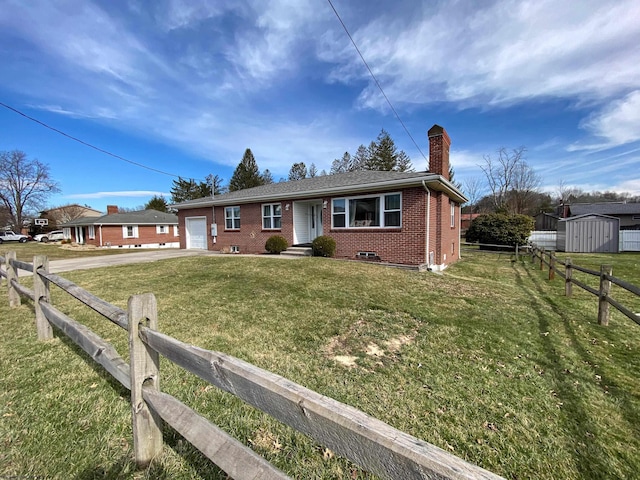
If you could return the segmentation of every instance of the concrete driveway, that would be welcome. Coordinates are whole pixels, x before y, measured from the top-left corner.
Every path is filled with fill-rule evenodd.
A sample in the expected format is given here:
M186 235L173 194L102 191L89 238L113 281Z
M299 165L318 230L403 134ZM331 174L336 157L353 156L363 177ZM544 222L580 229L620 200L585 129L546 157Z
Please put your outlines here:
M68 271L107 267L117 265L144 263L165 259L194 256L200 256L217 255L220 253L203 250L194 250L169 249L165 250L141 251L134 253L129 253L59 260L49 261L49 273L58 273ZM20 269L19 276L28 276L32 273Z

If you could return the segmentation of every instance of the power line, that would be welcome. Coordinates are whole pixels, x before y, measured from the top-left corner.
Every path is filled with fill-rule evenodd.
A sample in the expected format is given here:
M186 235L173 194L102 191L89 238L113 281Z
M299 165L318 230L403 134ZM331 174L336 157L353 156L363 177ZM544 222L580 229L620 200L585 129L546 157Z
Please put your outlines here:
M0 102L0 106L12 111L40 125L57 133L81 144L117 159L148 170L165 175L181 179L183 178L191 180L198 180L170 173L130 160L119 155L115 154L77 138L28 115L21 111L2 102Z
M380 91L391 109L409 137L425 160L428 161L427 158L420 148L400 117L396 110L390 101L376 77L369 66L360 50L352 37L345 24L338 13L331 0L327 0L350 40Z

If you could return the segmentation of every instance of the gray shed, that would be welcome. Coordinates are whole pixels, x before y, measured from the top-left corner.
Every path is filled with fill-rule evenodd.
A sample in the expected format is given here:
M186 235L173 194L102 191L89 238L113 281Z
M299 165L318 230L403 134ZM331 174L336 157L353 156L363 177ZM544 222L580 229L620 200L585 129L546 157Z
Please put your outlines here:
M558 220L556 247L558 251L581 253L618 253L619 249L619 218L595 214L587 214Z

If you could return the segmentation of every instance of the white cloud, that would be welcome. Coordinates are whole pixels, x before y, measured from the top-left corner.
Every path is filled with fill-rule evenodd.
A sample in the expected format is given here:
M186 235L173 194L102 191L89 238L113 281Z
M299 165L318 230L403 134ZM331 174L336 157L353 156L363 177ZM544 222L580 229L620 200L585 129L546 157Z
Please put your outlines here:
M156 191L112 191L110 192L104 192L82 193L65 195L64 198L73 199L97 199L113 197L121 197L125 198L138 197L150 197L155 195L159 196L170 197L171 193Z
M443 100L462 102L469 105L508 104L520 99L550 96L593 99L606 98L640 86L640 22L640 5L634 0L606 2L592 0L579 2L499 0L481 9L475 1L441 2L436 10L416 7L412 18L390 20L383 16L353 31L354 39L393 102L422 103ZM324 35L321 58L338 63L330 78L344 77L347 81L354 76L367 80L368 75L355 55L346 53L343 38ZM384 100L372 82L361 92L360 101L367 107L384 108Z
M640 90L637 90L624 97L611 103L600 111L596 113L583 123L583 127L589 131L594 135L605 141L597 144L585 145L576 144L571 146L569 150L578 150L582 149L589 150L607 148L627 144L640 140Z

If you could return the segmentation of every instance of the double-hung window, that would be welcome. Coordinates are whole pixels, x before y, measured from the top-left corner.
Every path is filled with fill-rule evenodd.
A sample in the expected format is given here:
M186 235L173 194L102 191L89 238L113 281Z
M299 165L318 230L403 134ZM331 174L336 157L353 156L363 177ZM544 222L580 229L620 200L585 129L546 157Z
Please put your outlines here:
M372 196L337 198L332 200L332 224L333 228L397 228L401 227L401 193L391 193Z
M240 206L234 206L232 207L225 207L225 228L228 230L236 230L240 229Z
M275 204L262 204L262 221L263 229L281 229L282 208L280 203Z
M138 238L138 226L136 225L123 225L123 238Z
M168 233L168 226L164 225L156 225L156 233L159 234L164 234Z

